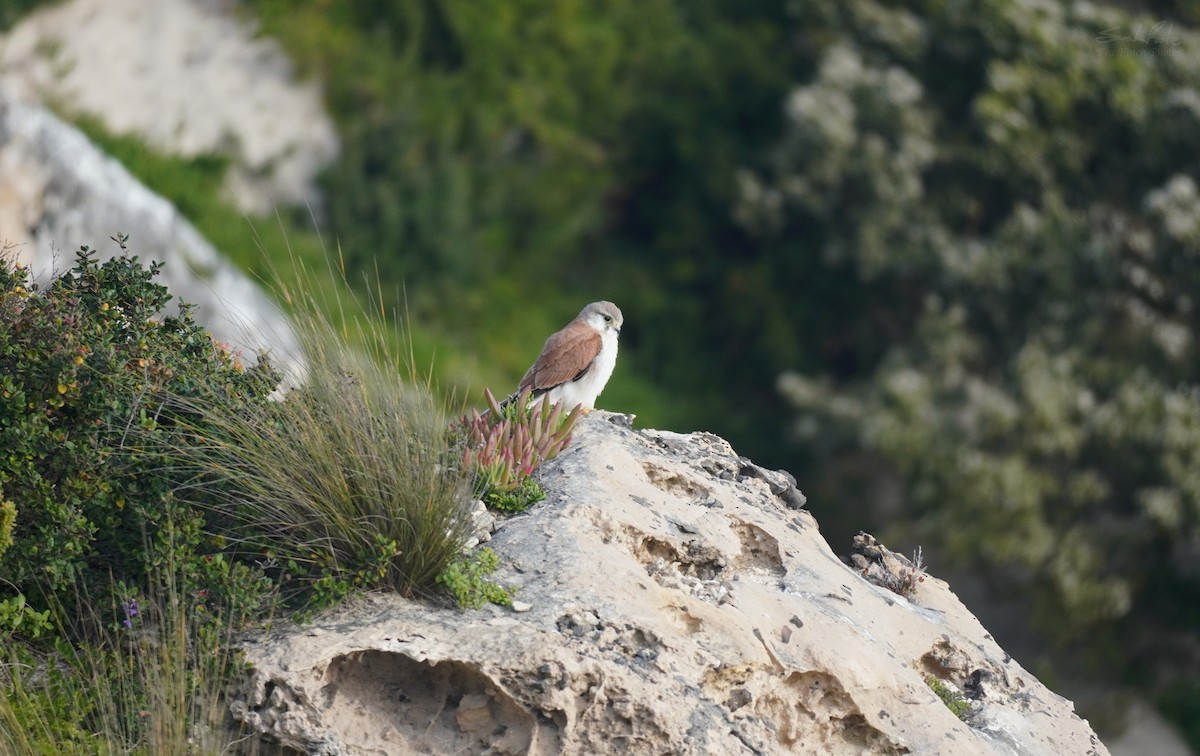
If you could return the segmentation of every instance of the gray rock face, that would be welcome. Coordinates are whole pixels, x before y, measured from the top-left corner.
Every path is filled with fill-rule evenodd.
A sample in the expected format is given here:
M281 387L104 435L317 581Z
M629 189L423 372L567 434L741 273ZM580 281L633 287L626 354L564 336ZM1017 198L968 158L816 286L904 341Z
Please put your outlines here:
M339 147L334 123L325 111L317 84L297 82L289 59L275 40L258 36L253 26L236 15L232 4L213 0L68 0L30 14L0 40L0 84L30 103L52 101L69 112L97 117L112 133L137 135L162 152L187 157L216 152L233 160L224 188L243 212L268 215L276 204L320 204L313 179L337 154Z
M283 630L254 640L246 649L254 670L233 710L242 721L288 746L310 753L681 754L1107 754L1106 749L1068 701L1052 693L1003 651L940 579L916 580L907 599L874 584L833 554L787 475L757 469L716 436L630 430L628 417L596 412L580 420L572 445L537 473L549 498L529 512L500 522L490 544L502 558L501 581L520 586L521 613L495 607L471 613L379 594L303 629ZM967 695L966 721L953 714L926 682L932 678Z
M18 103L0 91L0 246L41 279L72 267L75 250L83 243L99 250L105 258L121 251L109 237L121 232L130 236L130 251L148 264L152 259L166 263L159 279L176 297L196 305L196 317L215 337L252 357L260 348L270 350L277 362L295 376L301 375L299 343L285 317L262 290L225 260L170 204L133 178L120 164L100 152L80 132L41 108Z

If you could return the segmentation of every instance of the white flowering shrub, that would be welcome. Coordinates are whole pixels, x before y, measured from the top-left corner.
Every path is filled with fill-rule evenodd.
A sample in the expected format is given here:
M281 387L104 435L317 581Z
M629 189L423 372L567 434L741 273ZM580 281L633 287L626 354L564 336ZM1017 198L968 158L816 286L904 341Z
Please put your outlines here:
M816 52L815 67L785 103L786 127L770 162L740 175L741 200L734 214L749 234L779 257L818 258L852 287L861 304L838 311L856 327L842 330L824 372L784 373L777 385L797 411L794 432L828 478L813 487L849 491L837 471L870 469L898 484L902 510L889 541L908 536L943 558L956 557L1031 598L1035 619L1057 639L1083 648L1122 647L1116 666L1153 659L1165 636L1196 637L1195 597L1200 596L1200 361L1196 296L1200 293L1200 78L1200 34L1088 2L913 4L885 10L869 2L803 4L796 10L799 41ZM874 468L838 463L850 458L873 460Z

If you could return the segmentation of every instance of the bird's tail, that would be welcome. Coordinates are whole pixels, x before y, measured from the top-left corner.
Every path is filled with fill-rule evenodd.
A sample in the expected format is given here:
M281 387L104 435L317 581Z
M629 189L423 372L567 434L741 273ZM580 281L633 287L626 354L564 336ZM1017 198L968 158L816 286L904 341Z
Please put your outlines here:
M521 392L518 391L511 394L504 399L499 402L497 408L501 410L505 409L508 405L515 401L519 396Z
M546 391L534 391L527 387L512 393L498 402L489 389L485 389L485 400L488 406L480 415L485 416L492 412L500 415L509 405L519 401L520 406L528 406L530 402L541 397Z
M504 410L523 395L525 395L527 403L532 393L528 388L517 391L498 401L488 388L484 390L484 396L487 407L479 414L483 417L487 417L489 414L494 413L498 416L502 415Z

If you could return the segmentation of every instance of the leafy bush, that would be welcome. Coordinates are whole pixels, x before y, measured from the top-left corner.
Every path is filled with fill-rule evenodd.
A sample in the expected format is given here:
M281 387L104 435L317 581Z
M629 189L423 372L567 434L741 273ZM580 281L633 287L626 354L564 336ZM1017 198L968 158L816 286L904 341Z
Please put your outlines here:
M38 611L27 604L26 597L21 593L0 602L0 638L8 638L14 636L21 636L35 639L54 629L49 617L49 610Z
M191 573L200 580L209 570L202 518L175 499L172 472L155 454L142 454L132 440L149 438L163 444L180 429L181 416L158 400L162 392L185 396L220 395L241 403L265 402L277 379L265 360L249 369L194 323L185 305L176 316L159 316L171 295L153 280L160 266L141 267L136 257L119 257L100 264L86 246L77 253L75 267L39 289L25 270L0 260L0 476L0 487L6 499L4 521L11 519L11 544L0 553L0 597L23 596L46 607L48 593L67 604L78 583L106 585L112 575L137 581L175 549L190 552L198 559Z
M164 396L199 398L229 406L267 405L278 378L264 359L249 369L196 325L185 305L176 317L159 314L171 297L154 279L161 266L141 267L136 257L122 256L100 264L86 246L78 252L74 268L40 288L17 266L0 260L0 535L0 693L0 751L17 753L219 752L226 736L219 697L236 667L231 636L247 622L270 612L272 585L256 566L226 559L213 522L175 496L182 469L160 453L194 434L201 421Z
M564 415L561 404L550 405L548 395L540 401L531 403L529 390L524 391L502 408L490 391L485 389L485 399L489 407L483 414L473 409L458 422L457 433L461 435L463 468L475 475L474 494L492 508L509 512L518 512L545 498L540 486L530 477L541 463L556 456L570 441L570 433L581 411L580 405Z
M0 267L0 572L0 638L4 649L0 685L0 750L19 752L220 752L227 744L220 696L235 667L232 633L270 614L280 588L306 607L329 605L355 588L389 584L406 593L429 587L460 553L468 525L466 481L445 440L445 421L426 387L402 384L392 367L345 344L352 323L337 329L317 315L297 321L309 358L303 384L274 399L279 377L264 359L249 369L194 324L186 307L175 318L158 315L170 295L152 280L160 266L142 267L130 256L100 263L83 247L73 269L41 289L11 263Z
M812 347L826 364L787 371L777 385L797 410L795 429L830 504L829 519L849 510L833 500L871 502L870 490L897 490L888 540L917 541L986 575L993 586L1029 606L1039 627L1063 646L1092 652L1092 666L1115 676L1134 669L1143 681L1180 667L1174 646L1195 648L1200 542L1200 404L1195 293L1200 287L1200 105L1200 34L1111 7L1064 1L1023 5L991 1L962 6L926 2L885 8L868 2L818 2L797 6L798 40L816 59L786 101L786 131L758 170L746 171L738 217L777 271L818 267L829 290L842 292ZM797 276L776 279L789 297Z

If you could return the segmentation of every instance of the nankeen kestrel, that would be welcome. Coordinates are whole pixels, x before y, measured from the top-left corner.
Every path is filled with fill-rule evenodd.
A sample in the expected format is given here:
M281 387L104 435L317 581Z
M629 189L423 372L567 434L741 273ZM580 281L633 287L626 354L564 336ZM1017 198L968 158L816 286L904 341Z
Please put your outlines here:
M618 338L623 322L622 312L611 302L601 301L588 304L573 321L547 339L539 356L520 381L518 392L529 389L534 399L548 394L551 404L561 403L568 409L580 404L586 410L591 410L614 370L618 349ZM506 403L516 398L515 394L507 399Z

